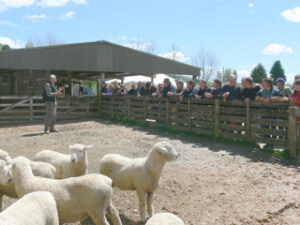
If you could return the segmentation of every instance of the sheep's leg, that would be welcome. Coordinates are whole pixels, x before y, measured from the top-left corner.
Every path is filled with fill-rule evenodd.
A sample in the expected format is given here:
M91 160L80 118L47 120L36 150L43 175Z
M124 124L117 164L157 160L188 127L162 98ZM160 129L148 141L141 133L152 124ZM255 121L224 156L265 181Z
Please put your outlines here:
M152 217L154 213L153 200L154 196L154 192L151 192L147 193L147 208L149 216L150 217Z
M113 203L110 203L107 208L107 216L112 220L113 224L114 225L122 225L121 219L120 219L118 210L111 204Z
M0 213L3 209L3 195L0 195Z
M109 224L105 216L105 214L104 210L99 210L101 211L94 211L91 213L89 213L89 215L93 221L95 225L109 225Z
M144 222L146 221L146 213L145 204L146 206L145 202L146 204L145 199L145 191L141 190L138 190L137 192L139 200L139 204L140 216L141 221Z

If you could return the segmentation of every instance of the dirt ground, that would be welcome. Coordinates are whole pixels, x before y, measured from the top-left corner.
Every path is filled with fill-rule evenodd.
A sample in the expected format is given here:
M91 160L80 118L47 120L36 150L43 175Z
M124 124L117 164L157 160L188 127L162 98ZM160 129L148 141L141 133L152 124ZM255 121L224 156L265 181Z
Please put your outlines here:
M177 214L184 220L186 225L255 224L280 224L295 225L300 223L300 177L297 162L286 162L276 158L271 154L249 147L233 144L221 143L211 139L190 137L165 133L157 130L135 127L128 127L100 120L90 121L59 123L57 127L61 132L48 135L42 135L43 125L31 125L4 127L0 127L0 148L9 152L12 157L23 155L31 159L39 150L50 149L65 153L69 152L68 145L74 143L93 144L95 147L89 151L89 172L97 173L99 169L99 161L104 154L111 153L117 153L131 157L144 157L153 144L166 138L170 140L176 150L180 153L180 157L176 162L168 163L163 171L160 187L156 193L154 204L156 212L172 212ZM119 210L124 225L139 225L138 202L135 192L127 192L114 189L113 203ZM4 203L6 207L14 201L6 197Z

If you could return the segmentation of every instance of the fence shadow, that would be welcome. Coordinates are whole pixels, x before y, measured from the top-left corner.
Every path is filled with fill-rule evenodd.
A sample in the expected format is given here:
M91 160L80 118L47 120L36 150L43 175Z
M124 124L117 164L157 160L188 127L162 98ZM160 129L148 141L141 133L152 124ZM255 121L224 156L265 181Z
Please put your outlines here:
M156 135L157 137L170 139L179 141L185 144L191 144L194 149L201 148L206 148L213 152L217 152L224 151L233 156L241 156L246 158L254 162L262 162L274 164L275 163L279 163L284 166L289 167L297 168L298 162L299 164L299 159L286 159L280 156L278 156L272 153L255 146L254 143L252 147L252 145L231 141L218 140L212 136L203 136L199 135L199 137L194 136L190 136L186 134L176 133L176 134L155 128L147 127L135 126L127 125L128 127L132 127L133 129L147 134ZM97 122L103 122L111 124L116 124L113 122L107 122L107 120L97 120Z

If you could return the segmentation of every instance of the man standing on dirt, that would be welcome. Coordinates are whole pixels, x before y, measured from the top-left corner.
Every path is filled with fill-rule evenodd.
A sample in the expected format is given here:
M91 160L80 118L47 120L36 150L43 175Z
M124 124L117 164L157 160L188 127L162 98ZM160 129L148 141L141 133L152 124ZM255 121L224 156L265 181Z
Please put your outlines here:
M56 76L52 74L51 76L50 74L49 80L45 85L43 93L43 99L45 102L45 126L44 130L47 135L51 132L58 132L54 127L56 120L56 104L57 106L56 96L61 95L62 95L62 91L65 89L63 87L59 87L58 91L55 86L56 80Z

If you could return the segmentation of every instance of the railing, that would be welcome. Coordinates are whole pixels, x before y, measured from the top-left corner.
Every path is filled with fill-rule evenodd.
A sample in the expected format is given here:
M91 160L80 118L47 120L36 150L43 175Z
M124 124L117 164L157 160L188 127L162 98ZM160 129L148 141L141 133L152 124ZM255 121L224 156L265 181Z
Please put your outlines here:
M108 116L121 119L125 118L139 122L143 122L151 125L171 128L175 130L186 131L192 131L201 134L205 134L223 137L238 140L249 141L259 143L265 143L280 147L289 148L291 157L296 157L297 149L300 149L300 143L299 130L300 126L297 122L296 112L300 110L295 107L294 102L272 102L268 104L261 102L252 102L249 104L239 100L225 102L221 100L200 99L202 100L188 99L180 103L177 97L171 97L160 99L156 98L152 98L147 101L144 97L132 97L102 96L100 102L100 113L104 116Z
M45 108L44 103L41 96L0 96L0 124L12 124L24 122L40 121L44 119L45 113ZM62 120L67 119L74 119L94 117L98 117L99 115L98 111L99 105L98 97L92 96L66 96L62 97L59 97L57 103L57 118Z

